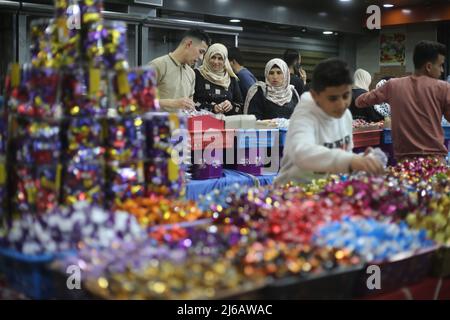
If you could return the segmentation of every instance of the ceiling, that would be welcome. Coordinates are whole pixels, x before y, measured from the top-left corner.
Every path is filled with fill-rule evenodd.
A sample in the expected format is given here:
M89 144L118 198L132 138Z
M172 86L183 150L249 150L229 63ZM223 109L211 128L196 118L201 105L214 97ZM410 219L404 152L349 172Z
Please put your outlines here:
M344 12L349 11L353 12L364 13L367 7L371 5L381 5L389 3L394 5L397 7L424 6L428 6L434 4L448 4L450 0L351 0L348 2L341 2L338 0L275 0L276 4L289 6L296 5L300 6L306 10L316 12L321 12L325 11L335 12L340 11Z

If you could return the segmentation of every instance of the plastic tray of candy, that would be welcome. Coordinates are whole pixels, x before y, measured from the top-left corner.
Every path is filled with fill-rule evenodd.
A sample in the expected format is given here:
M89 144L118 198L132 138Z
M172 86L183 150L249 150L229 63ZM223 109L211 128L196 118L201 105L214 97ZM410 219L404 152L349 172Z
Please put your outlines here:
M426 248L424 248L414 252L406 252L398 254L389 260L385 261L379 261L369 262L360 275L355 287L355 292L357 296L366 296L375 293L385 293L422 280L429 275L431 270L433 257L440 247L436 245ZM372 290L368 288L367 282L372 273L368 272L368 266L378 266L380 270L381 289L377 290Z
M351 299L354 295L354 285L358 280L364 265L360 264L350 267L341 267L331 271L318 273L305 276L292 276L275 280L264 289L262 299L275 299L279 300L296 299L305 300L316 299Z
M0 272L5 275L8 285L17 291L23 293L28 297L34 299L47 299L54 298L56 295L55 287L52 273L48 267L56 258L75 253L73 252L69 252L57 254L27 255L21 253L15 250L7 248L0 248Z

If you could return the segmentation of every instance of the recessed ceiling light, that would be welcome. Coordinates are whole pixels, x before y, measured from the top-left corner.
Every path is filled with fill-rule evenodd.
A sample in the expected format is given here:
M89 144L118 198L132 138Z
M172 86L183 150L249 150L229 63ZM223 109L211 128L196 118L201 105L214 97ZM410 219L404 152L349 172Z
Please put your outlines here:
M333 33L333 31L323 31L323 34L326 35L332 35Z
M349 2L353 0L351 0L338 0L341 2Z
M407 14L411 14L412 13L411 9L402 9L402 13Z
M395 6L392 4L384 4L383 7L387 8L391 8Z
M307 29L306 28L302 28L301 31L301 32L306 33L307 31Z
M232 23L239 23L242 21L239 19L230 19L229 21Z

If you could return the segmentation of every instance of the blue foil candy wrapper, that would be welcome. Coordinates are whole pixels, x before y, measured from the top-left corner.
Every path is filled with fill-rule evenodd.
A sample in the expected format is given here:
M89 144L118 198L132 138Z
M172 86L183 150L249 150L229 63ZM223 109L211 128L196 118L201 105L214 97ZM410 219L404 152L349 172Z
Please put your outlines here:
M385 261L395 256L396 254L414 252L434 245L433 241L427 239L426 230L411 230L403 220L398 225L387 221L381 222L371 219L351 218L347 217L340 221L332 222L319 228L314 237L314 243L319 246L329 246L337 248L344 248L356 252L370 262Z

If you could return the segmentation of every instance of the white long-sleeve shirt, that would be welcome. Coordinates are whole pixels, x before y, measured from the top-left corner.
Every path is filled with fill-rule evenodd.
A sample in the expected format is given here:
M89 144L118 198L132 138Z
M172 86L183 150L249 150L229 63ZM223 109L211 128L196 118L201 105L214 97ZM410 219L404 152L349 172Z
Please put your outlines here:
M341 118L337 119L329 116L317 105L309 92L302 95L301 100L291 117L284 150L284 156L282 160L280 172L275 183L283 184L291 182L309 182L313 179L324 177L325 174L340 173L348 173L353 155L352 151L353 147L352 130L352 115L348 109Z

